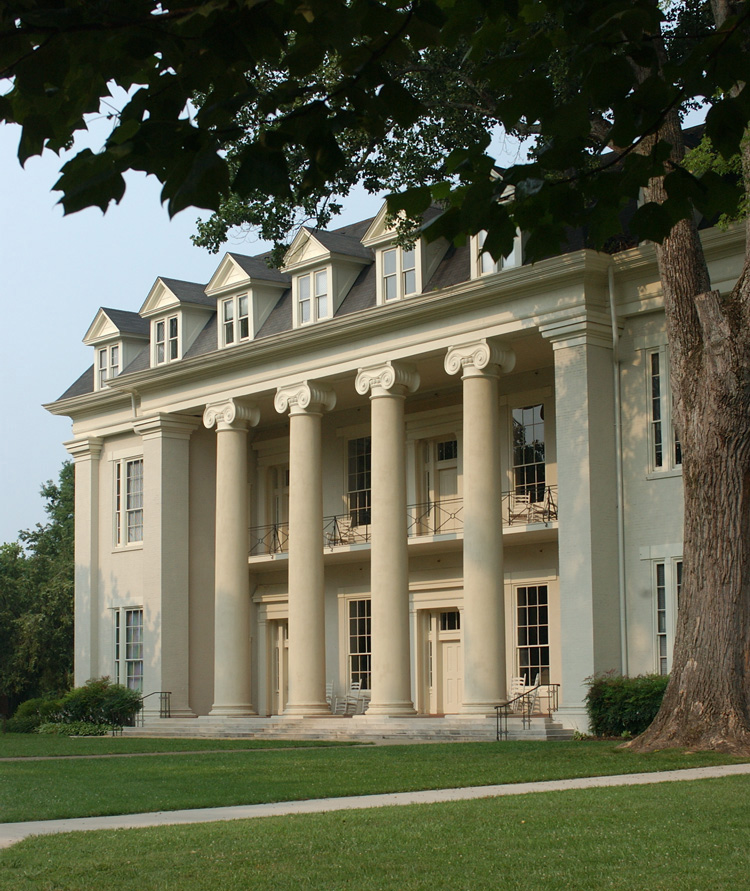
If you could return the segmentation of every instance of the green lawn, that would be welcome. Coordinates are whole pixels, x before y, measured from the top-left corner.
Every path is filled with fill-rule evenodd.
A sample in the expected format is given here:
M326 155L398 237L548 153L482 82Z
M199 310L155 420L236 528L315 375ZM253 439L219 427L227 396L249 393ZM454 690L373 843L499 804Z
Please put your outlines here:
M223 891L313 889L329 891L410 891L416 889L531 891L719 891L745 888L750 867L749 777L735 777L641 787L581 790L472 801L177 827L83 833L29 839L0 853L0 889L11 891L77 891L137 888L141 891Z
M5 822L242 804L362 794L662 770L737 761L712 753L690 754L674 751L641 756L618 748L613 742L463 743L373 747L312 748L282 751L252 750L232 752L96 759L0 762L0 820Z
M0 733L0 758L15 757L62 756L77 755L150 753L155 752L180 752L253 749L262 748L284 748L345 746L352 743L337 741L308 741L257 739L191 739L107 737L84 737L76 738L29 734Z

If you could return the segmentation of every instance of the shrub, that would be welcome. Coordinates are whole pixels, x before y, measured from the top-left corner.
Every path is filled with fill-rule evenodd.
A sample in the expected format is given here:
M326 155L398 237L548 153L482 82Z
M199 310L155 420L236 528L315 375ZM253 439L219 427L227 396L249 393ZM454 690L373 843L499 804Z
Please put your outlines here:
M61 712L61 700L42 697L28 700L20 704L13 716L6 722L5 732L24 733L34 732L39 725L52 720Z
M112 725L104 724L96 724L84 722L73 722L69 723L43 723L36 728L35 732L44 735L73 736L103 736L110 732Z
M586 698L586 703L591 729L596 736L614 737L635 736L644 731L653 720L660 707L669 677L658 675L642 675L634 678L610 674L595 677L588 680L589 689Z
M62 722L68 724L78 722L90 724L123 725L131 724L136 714L142 707L140 693L118 684L112 684L109 678L104 677L96 679L91 679L82 687L75 688L64 696L61 702Z

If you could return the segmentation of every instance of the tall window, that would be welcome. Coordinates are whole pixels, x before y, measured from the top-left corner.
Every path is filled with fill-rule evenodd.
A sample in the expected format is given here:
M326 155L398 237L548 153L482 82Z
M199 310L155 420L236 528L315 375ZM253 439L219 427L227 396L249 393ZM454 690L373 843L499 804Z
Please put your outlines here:
M298 280L298 306L297 319L298 325L303 325L329 317L329 306L330 306L327 269L323 269L312 273L300 276Z
M545 492L545 450L544 405L538 404L512 410L513 431L513 461L514 491L516 496L520 496L532 503L543 501Z
M416 256L416 247L409 248L393 247L382 252L382 298L384 302L388 302L417 293Z
M654 585L656 616L656 662L657 672L662 675L667 675L671 669L677 613L679 607L682 582L682 560L656 562L654 566Z
M115 530L115 542L117 546L139 543L143 540L143 458L138 458L120 461L115 464L114 522Z
M349 671L351 684L359 681L363 690L371 688L371 601L368 599L350 600L348 605L349 615Z
M116 682L124 685L131 689L141 691L143 687L143 608L128 608L114 610L114 677Z
M371 436L356 438L348 441L348 507L352 526L368 525L371 521Z
M510 253L506 256L497 261L495 261L491 254L484 250L484 246L487 235L487 231L483 230L478 233L476 241L478 254L477 257L477 270L480 275L492 274L502 269L513 268L521 265L521 245L520 236L517 236L512 249Z
M161 364L168 361L177 360L179 351L179 339L178 316L173 316L166 319L156 321L154 325L154 355L156 364Z
M537 682L544 684L549 683L550 660L549 646L548 590L547 585L517 587L517 648L519 675L524 677L527 685Z
M680 441L672 423L672 410L667 361L665 351L656 350L648 354L648 386L650 429L650 464L652 470L670 470L682 465L682 453Z
M113 378L119 374L120 370L120 350L119 345L115 344L108 347L105 347L98 350L97 373L98 377L97 382L99 389L103 388L106 381Z
M241 341L249 339L248 295L239 295L222 301L222 322L223 342L225 346Z

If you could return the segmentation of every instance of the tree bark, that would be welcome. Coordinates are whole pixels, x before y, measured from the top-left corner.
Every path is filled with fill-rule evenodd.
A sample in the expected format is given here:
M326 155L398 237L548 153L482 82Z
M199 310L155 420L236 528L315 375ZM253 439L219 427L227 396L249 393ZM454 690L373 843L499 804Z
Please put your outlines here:
M697 229L691 220L677 224L657 251L669 341L674 417L682 448L685 519L682 581L672 671L661 708L650 727L627 746L641 752L672 747L713 750L750 755L750 272L747 249L742 273L730 296L712 289ZM672 162L680 164L684 153L677 114L666 121L661 135L673 144ZM664 198L663 177L651 182L646 199L661 202ZM745 186L750 186L750 142L746 133L743 154Z

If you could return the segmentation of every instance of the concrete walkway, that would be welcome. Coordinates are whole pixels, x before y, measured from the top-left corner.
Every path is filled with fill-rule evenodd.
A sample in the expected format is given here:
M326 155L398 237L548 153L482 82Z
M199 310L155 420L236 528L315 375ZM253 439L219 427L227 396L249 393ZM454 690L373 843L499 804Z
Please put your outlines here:
M315 813L414 804L424 804L573 789L637 785L705 779L725 776L750 774L750 764L734 764L659 772L569 779L548 781L370 795L261 804L241 806L192 809L124 815L10 823L0 824L0 849L26 838L35 835L106 829L115 829L212 822L307 813Z

